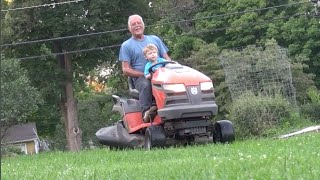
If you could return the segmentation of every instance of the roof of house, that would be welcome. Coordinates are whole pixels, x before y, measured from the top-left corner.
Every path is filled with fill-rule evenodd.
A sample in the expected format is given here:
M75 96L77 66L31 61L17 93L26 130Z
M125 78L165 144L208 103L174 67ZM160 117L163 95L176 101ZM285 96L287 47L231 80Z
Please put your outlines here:
M4 136L1 141L1 143L16 143L29 141L33 140L38 139L36 125L34 122L30 122L32 123L14 125L7 129Z

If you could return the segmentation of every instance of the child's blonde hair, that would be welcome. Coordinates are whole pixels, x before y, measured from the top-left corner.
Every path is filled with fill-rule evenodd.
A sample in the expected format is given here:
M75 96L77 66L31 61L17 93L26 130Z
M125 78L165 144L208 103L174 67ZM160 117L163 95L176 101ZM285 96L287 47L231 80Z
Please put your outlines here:
M153 44L150 44L146 45L143 49L143 54L146 55L148 51L149 52L151 50L156 50L158 53L158 48Z

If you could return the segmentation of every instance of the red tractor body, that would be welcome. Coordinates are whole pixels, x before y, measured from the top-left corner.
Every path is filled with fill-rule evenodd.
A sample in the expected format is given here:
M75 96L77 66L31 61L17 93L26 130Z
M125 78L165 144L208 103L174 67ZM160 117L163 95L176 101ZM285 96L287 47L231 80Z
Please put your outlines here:
M133 98L125 99L117 96L113 96L115 104L112 110L117 111L121 114L122 118L118 124L108 127L100 129L96 134L100 142L109 146L130 147L138 147L143 146L147 149L154 147L159 147L171 144L197 142L231 142L235 140L233 127L231 122L227 120L213 122L212 117L218 113L218 106L216 105L213 85L211 79L202 73L192 68L169 61L156 64L163 66L154 71L153 66L148 70L153 74L151 82L152 84L152 91L157 109L157 113L154 114L152 122L146 123L143 121L139 102L137 98L138 93L129 78L129 91ZM116 137L113 137L109 134L116 134ZM120 139L125 136L129 139Z

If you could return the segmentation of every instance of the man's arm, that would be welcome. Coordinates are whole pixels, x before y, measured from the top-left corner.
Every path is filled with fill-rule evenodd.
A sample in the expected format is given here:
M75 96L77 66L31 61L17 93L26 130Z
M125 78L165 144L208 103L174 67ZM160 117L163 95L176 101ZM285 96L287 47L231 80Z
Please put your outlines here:
M163 53L165 54L162 54L162 57L167 60L171 60L171 59L167 53Z
M123 74L131 77L137 77L144 76L144 73L139 71L137 71L131 68L130 64L128 62L124 61L122 61L122 68Z

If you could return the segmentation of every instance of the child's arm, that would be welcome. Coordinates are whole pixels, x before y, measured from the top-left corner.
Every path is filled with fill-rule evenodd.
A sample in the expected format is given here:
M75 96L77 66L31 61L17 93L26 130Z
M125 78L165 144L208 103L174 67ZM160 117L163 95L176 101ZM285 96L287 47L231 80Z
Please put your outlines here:
M151 74L150 73L146 75L145 76L146 79L151 79Z
M147 79L151 79L151 76L149 72L148 72L150 65L149 67L149 63L148 62L145 66L144 73L145 78Z

